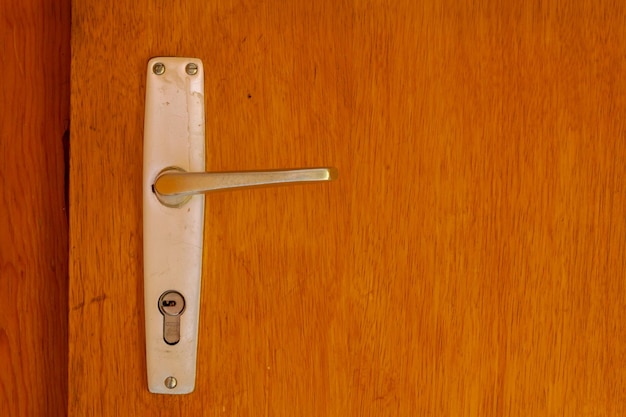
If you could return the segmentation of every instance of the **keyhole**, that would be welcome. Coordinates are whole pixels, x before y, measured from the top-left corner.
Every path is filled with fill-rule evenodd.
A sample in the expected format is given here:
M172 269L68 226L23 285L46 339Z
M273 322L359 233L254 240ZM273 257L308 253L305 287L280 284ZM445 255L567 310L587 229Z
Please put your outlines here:
M180 340L180 317L183 313L185 309L185 301L182 295L176 291L170 290L165 292L160 296L158 306L160 311L163 316L163 341L169 345L176 345Z

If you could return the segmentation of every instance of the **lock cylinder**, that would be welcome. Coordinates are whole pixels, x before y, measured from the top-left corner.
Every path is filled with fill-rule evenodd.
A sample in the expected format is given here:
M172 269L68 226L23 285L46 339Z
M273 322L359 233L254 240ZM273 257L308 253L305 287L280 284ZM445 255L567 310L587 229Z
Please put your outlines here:
M158 304L158 308L163 316L163 340L169 345L176 345L180 340L180 317L183 313L185 309L185 301L183 296L178 291L170 290L165 292L159 297Z

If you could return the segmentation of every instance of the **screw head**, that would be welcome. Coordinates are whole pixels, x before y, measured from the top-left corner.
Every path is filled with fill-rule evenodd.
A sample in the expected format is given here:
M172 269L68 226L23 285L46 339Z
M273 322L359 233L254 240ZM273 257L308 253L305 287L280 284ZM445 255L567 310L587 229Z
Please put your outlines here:
M176 378L170 376L166 378L164 382L166 387L169 389L172 389L176 387L177 386L177 382Z
M153 69L154 74L158 75L162 75L165 71L165 66L163 63L159 62L158 62L154 64L152 69Z
M196 63L190 63L188 64L187 64L185 69L186 69L187 74L192 75L193 75L197 74L198 70L198 67Z

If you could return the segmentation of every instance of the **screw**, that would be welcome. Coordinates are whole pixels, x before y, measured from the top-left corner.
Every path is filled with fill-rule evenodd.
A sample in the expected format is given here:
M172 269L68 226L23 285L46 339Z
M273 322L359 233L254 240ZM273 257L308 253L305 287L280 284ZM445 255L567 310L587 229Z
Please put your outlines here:
M165 71L165 66L163 63L159 62L158 62L153 65L153 72L157 75L162 75Z
M170 376L166 378L164 382L166 387L169 389L172 389L176 387L177 386L177 382L176 378Z
M187 74L192 75L193 75L197 74L198 70L198 68L197 64L193 63L188 63L190 64L187 64L185 69L186 69Z

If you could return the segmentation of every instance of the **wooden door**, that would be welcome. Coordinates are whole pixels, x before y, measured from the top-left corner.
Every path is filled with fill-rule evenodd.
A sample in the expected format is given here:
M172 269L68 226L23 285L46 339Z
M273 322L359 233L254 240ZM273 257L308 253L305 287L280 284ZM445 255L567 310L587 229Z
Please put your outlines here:
M69 415L136 416L260 415L311 416L457 415L472 416L533 415L623 415L626 411L626 288L625 284L626 200L626 41L624 4L610 1L501 2L324 0L314 1L73 1L73 17L70 266ZM232 170L332 165L340 169L339 181L327 184L230 192L207 197L197 390L188 396L155 396L147 391L142 292L142 135L146 65L150 56L195 56L205 61L207 169Z
M65 158L63 152L69 126L70 36L70 1L25 0L18 2L0 2L0 183L0 289L1 298L0 331L0 412L5 416L17 417L36 416L61 417L67 415L68 315L66 307L68 299L68 233L67 204L64 196Z

